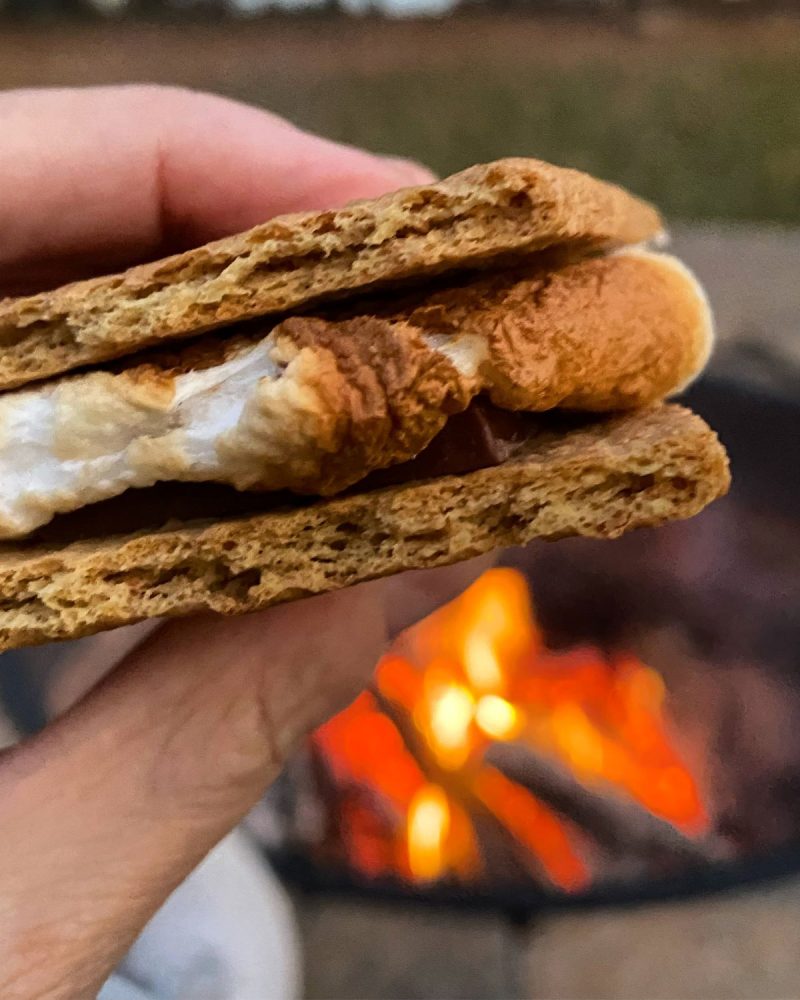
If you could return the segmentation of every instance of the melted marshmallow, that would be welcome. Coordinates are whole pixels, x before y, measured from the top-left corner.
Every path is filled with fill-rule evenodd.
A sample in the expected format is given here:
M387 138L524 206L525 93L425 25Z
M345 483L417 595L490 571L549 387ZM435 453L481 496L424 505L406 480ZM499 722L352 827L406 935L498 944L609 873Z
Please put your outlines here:
M167 378L96 372L0 396L0 538L22 537L51 520L53 516L160 481L219 481L244 489L258 484L259 488L280 489L293 486L287 468L304 449L313 457L316 428L314 402L289 369L281 369L271 357L271 336L217 365ZM486 348L481 338L430 337L432 347L446 354L464 376L474 377Z

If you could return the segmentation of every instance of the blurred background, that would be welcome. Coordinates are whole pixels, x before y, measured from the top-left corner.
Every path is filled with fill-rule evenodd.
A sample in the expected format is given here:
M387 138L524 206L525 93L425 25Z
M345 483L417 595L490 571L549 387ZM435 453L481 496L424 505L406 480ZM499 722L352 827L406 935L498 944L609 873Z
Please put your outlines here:
M374 0L0 0L0 87L151 81L203 88L267 107L310 129L378 151L415 157L442 174L503 155L531 155L588 170L654 200L670 219L678 250L709 284L723 338L732 335L758 341L766 329L785 335L782 350L795 354L789 335L800 301L796 272L798 244L792 231L800 222L800 0Z
M799 0L697 0L652 4L641 0L343 0L0 0L0 84L4 87L146 81L181 84L216 91L273 109L314 130L376 150L414 156L442 173L503 155L533 155L582 168L625 184L675 218L787 224L800 222L800 116L796 113L800 78Z
M775 592L796 610L800 578L795 431L800 391L800 0L369 0L0 0L0 88L148 81L206 89L263 106L330 137L423 161L441 174L504 155L529 155L588 170L654 200L668 217L676 251L701 275L715 307L721 343L711 370L716 388L698 398L742 444L741 462L753 496L768 475L778 497L758 525L759 539L778 538L780 552L743 554L735 572L745 581L767 562L784 574ZM750 888L754 870L728 895L677 893L679 901L658 902L649 890L573 906L537 893L516 901L501 893L485 906L436 903L424 890L401 902L387 892L308 891L290 880L292 918L276 903L276 920L296 920L300 935L305 996L316 997L763 998L800 996L800 877L800 815L800 754L777 768L792 775L780 788L785 803L780 834L751 844L793 846L781 880ZM742 518L728 512L683 543L644 541L638 553L680 577L678 552L710 551L721 566ZM779 758L777 749L755 751L756 734L775 730L775 706L762 716L707 727L709 732L738 726L737 761L747 747L754 786L777 781L774 771L751 762ZM37 723L35 700L8 679L10 660L2 658L0 682L17 726ZM252 829L264 843L275 843L276 803L253 816ZM679 580L688 608L703 577L693 562ZM772 703L746 683L725 705ZM764 419L762 438L745 441L746 429L730 422L731 411L745 412L751 429ZM768 627L794 658L800 636ZM725 700L692 687L680 704ZM757 464L780 436L781 449L767 473ZM615 565L634 566L638 554L617 547ZM601 581L613 577L612 559L597 555ZM542 555L537 573L568 579ZM650 623L638 631L649 638L648 662L658 661ZM683 674L657 663L678 692ZM744 812L759 813L758 799L741 794ZM654 872L636 868L636 886L646 885ZM743 617L736 602L722 605L731 620ZM744 844L740 818L737 830L714 828ZM692 618L671 592L676 617ZM662 601L650 570L647 594ZM516 560L529 575L533 562ZM564 605L575 605L568 586ZM291 810L297 823L296 786Z

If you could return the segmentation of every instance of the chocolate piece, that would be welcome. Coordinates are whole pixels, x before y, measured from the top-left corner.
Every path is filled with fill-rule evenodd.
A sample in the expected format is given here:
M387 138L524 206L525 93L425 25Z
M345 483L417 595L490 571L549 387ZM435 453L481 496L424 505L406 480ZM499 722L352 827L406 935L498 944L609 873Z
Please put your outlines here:
M423 451L410 461L371 473L355 487L354 491L448 475L459 475L498 465L509 459L524 441L529 439L537 419L526 413L509 411L497 408L484 399L479 398L474 400L466 410L449 418L445 426Z

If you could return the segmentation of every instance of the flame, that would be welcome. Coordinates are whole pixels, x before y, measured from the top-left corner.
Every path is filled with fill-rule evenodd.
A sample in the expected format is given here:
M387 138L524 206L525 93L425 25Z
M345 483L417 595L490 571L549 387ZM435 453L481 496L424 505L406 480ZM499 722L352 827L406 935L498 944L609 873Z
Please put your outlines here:
M454 683L437 686L423 705L427 713L430 741L439 760L443 766L453 769L463 766L469 756L471 748L469 733L475 711L475 700L470 691L462 685Z
M606 763L605 740L589 719L582 707L575 702L567 701L556 706L552 711L549 721L553 736L553 743L559 754L578 775L602 774Z
M504 689L505 680L499 657L494 647L493 638L481 629L476 629L469 632L465 638L463 651L464 665L465 671L470 682L476 691L496 691Z
M399 733L386 716L378 710L375 700L368 694L363 694L346 710L317 731L314 739L323 751L335 775L341 779L348 777L380 790L392 807L404 811L424 780L419 766L405 746Z
M506 826L515 838L529 850L534 863L538 863L553 883L568 891L578 891L589 883L588 869L574 848L565 824L546 806L524 790L493 769L484 769L477 778L476 789L481 799Z
M518 734L523 724L523 718L519 710L510 702L504 698L494 695L483 695L475 706L475 722L478 727L486 736L498 740L509 740Z
M477 693L504 694L517 660L528 646L533 633L527 590L524 581L518 574L508 570L492 570L483 575L462 597L461 613L463 638L461 654L465 672L470 684Z
M412 874L418 881L432 881L441 876L446 866L444 849L450 825L450 808L446 793L436 784L427 784L420 789L414 797L409 807L407 828L409 866Z
M365 694L316 736L339 780L353 780L365 786L401 818L367 830L357 811L345 833L349 860L364 871L388 871L428 883L446 877L475 878L484 867L474 803L489 811L517 848L528 852L530 871L567 891L577 891L590 881L585 837L535 796L483 762L483 753L492 742L512 740L569 768L580 781L612 794L627 796L691 836L706 831L709 821L697 784L674 746L667 716L667 691L660 675L630 654L606 656L596 648L585 646L558 652L547 650L534 617L524 577L510 569L489 570L461 596L415 627L377 666L377 699ZM403 714L418 736L411 740L391 714Z

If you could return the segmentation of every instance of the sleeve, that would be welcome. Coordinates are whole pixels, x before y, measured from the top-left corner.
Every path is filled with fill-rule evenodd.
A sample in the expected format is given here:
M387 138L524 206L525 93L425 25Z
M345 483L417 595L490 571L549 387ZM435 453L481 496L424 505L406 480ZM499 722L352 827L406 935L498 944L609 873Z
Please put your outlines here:
M114 974L104 984L98 995L97 1000L163 1000L158 995L136 984L122 975Z

